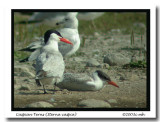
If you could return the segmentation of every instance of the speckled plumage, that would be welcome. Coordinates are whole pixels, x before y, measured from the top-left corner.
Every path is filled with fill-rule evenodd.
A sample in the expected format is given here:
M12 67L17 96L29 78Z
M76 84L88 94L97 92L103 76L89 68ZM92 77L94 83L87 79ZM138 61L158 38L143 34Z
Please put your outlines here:
M59 87L63 89L66 89L76 91L93 91L100 90L102 87L103 89L103 87L105 83L100 79L96 73L91 74L93 75L82 74L84 73L79 74L71 73L65 73L63 77L63 78L62 82L60 82L56 85Z
M93 75L88 74L88 75L83 73L79 74L73 73L65 73L63 76L63 77L62 81L57 84L56 84L59 88L64 89L66 89L74 91L96 91L102 89L106 83L107 81L109 85L110 84L114 86L119 87L117 84L112 81L111 80L109 76L105 73L99 70L96 71L91 74Z

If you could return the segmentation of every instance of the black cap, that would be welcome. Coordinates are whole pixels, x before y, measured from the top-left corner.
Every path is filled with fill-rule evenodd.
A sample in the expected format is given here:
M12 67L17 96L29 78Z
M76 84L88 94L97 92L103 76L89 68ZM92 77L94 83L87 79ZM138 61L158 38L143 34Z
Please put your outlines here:
M105 73L100 70L98 70L96 71L99 77L103 80L111 81L110 77Z
M45 45L47 43L49 38L52 33L54 33L63 38L59 32L55 30L51 29L52 30L47 30L44 35L44 39Z

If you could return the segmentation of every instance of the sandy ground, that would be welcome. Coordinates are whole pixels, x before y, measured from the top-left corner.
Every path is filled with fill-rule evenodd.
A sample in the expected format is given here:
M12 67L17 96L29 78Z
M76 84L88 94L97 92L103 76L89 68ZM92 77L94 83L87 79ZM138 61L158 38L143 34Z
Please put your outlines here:
M79 49L78 54L70 57L65 58L66 67L65 72L82 73L87 72L85 73L96 71L94 70L100 69L106 72L110 77L114 81L119 85L119 88L107 85L99 91L69 91L65 89L61 91L59 88L56 88L56 91L53 91L53 86L47 86L46 88L49 94L43 94L43 87L37 87L34 80L34 77L28 77L20 75L21 71L14 72L15 76L14 77L15 82L14 87L14 108L23 108L28 104L40 101L45 101L50 103L56 108L74 108L79 107L78 104L81 101L87 99L93 99L102 100L107 102L110 99L114 99L118 102L114 104L110 103L112 108L145 108L147 104L146 97L146 68L128 68L124 69L123 66L111 66L107 68L105 63L103 63L103 59L106 54L112 53L120 53L126 57L131 58L134 54L138 58L143 57L138 50L132 48L130 42L130 35L113 34L109 36L107 34L103 34L103 36L99 36L97 32L94 36L85 36L85 45ZM31 65L33 63L18 63L18 61L14 61L15 66L24 66L28 68L31 73L35 74L34 69ZM96 60L100 63L100 67L86 67L86 62L91 58ZM138 35L135 39L134 47L140 47L145 45L145 38L143 44L140 44ZM27 87L29 89L19 89L23 86Z

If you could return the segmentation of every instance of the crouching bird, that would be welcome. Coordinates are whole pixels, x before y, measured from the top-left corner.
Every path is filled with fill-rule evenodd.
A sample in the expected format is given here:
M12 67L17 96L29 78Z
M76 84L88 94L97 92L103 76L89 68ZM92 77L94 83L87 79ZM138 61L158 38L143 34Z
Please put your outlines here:
M63 80L57 84L58 87L62 89L66 89L74 91L97 91L103 88L105 85L107 83L111 85L119 88L119 87L115 82L111 81L110 77L107 74L100 70L96 70L96 71L91 74L93 75L88 75L83 73L79 74L71 73L65 73L63 76Z

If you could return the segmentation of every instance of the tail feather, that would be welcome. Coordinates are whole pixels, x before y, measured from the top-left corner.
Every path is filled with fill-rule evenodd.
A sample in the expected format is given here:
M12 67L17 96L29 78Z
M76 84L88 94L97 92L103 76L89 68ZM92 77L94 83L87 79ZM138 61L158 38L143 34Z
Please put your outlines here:
M29 61L29 57L26 58L19 61L20 63L27 62Z
M36 49L25 48L23 49L17 50L19 51L23 51L32 52L36 50Z

